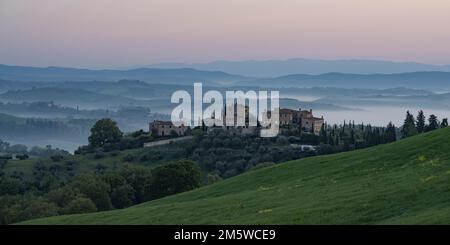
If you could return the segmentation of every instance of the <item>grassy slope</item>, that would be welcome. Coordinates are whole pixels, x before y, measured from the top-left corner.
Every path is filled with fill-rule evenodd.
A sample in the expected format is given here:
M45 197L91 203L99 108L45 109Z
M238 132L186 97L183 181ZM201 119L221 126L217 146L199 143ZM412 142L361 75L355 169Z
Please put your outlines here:
M272 167L251 172L199 189L157 200L121 210L88 214L52 217L23 222L29 224L329 224L442 223L450 223L450 127L394 143L357 151L292 161Z

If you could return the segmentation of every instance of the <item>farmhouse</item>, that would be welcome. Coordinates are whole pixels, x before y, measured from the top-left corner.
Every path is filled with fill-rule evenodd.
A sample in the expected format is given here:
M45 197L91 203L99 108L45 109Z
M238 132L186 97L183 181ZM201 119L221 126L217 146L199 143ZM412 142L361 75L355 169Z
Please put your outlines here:
M179 136L185 136L188 129L189 128L183 125L182 125L178 127L173 125L173 123L169 121L159 121L155 120L155 121L149 124L149 132L150 130L152 136L162 136L160 137L169 136L175 136L173 135Z
M308 132L312 132L316 134L320 132L321 128L324 123L323 115L321 118L314 117L313 114L312 109L308 110L302 110L301 108L298 110L288 109L282 108L284 109L280 109L279 114L280 126L299 126L303 131Z

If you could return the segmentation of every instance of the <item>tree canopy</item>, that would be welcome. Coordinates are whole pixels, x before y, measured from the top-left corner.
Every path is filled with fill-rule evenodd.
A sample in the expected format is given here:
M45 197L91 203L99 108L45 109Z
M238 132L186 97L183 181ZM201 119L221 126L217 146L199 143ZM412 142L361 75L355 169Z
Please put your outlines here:
M106 118L100 120L95 123L91 130L91 134L88 139L89 140L89 144L94 147L100 147L108 143L115 143L119 142L123 135L123 134L118 127L115 121L114 121L110 119Z

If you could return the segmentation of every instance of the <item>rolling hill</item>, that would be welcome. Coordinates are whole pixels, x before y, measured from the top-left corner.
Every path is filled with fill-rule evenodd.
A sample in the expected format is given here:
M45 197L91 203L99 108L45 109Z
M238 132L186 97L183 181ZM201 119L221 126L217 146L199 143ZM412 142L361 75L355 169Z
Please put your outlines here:
M292 161L270 167L252 171L202 188L134 206L126 209L87 214L51 217L24 222L24 224L417 224L450 224L450 153L449 149L450 137L450 127L406 139L393 143L356 151Z
M239 74L252 77L273 77L291 74L321 74L331 72L366 74L383 73L398 73L422 71L450 71L450 65L433 65L410 62L398 62L374 60L348 59L350 60L327 60L309 59L295 58L297 59L277 60L256 60L234 61L228 61L224 60L207 63L188 64L182 63L163 63L147 66L157 68L180 68L182 67L203 70L220 70L228 73Z
M195 81L222 82L237 81L245 78L242 76L229 74L219 71L202 71L188 68L170 69L144 68L125 70L98 70L58 67L47 67L45 68L35 67L0 65L0 79L8 80L27 81L52 82L75 81L90 81L94 80L107 81L116 81L122 79L136 79L145 81L150 83L191 84Z
M251 86L274 87L326 87L349 88L357 88L386 89L396 87L403 87L415 89L423 89L442 92L450 89L450 72L444 72L431 71L427 72L415 72L405 73L383 74L361 74L339 73L327 73L318 75L298 74L294 74L272 78L264 79L259 79L251 81L246 81L240 84L242 85Z
M34 88L26 90L11 90L0 95L0 101L5 102L17 103L28 102L33 102L52 101L56 104L65 106L74 107L79 106L80 108L91 109L99 109L123 106L145 106L149 105L149 101L140 100L136 100L129 98L93 92L78 88L69 88L47 87L41 87L39 88Z

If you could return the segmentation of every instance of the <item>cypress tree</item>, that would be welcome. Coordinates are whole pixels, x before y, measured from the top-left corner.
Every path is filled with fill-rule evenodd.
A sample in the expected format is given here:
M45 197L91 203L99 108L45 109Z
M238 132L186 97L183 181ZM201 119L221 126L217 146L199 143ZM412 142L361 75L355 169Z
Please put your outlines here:
M427 127L427 131L430 131L435 130L439 128L439 123L437 117L433 114L432 113L429 117L428 121L429 123Z
M402 137L404 138L412 136L417 134L417 128L416 128L414 116L407 111L407 113L402 129Z
M350 138L350 144L355 145L356 142L354 130L352 128Z
M440 127L443 128L448 127L448 119L446 118L444 118L441 123Z
M417 118L417 126L416 124L417 132L419 133L423 133L425 130L426 125L425 124L425 119L426 121L424 114L422 110L421 109L418 113Z
M326 144L328 143L328 139L327 134L325 128L325 124L322 124L320 135L321 135L321 139L322 143Z
M389 122L384 133L384 138L386 143L392 142L396 141L396 131L395 126L391 123L393 122Z

